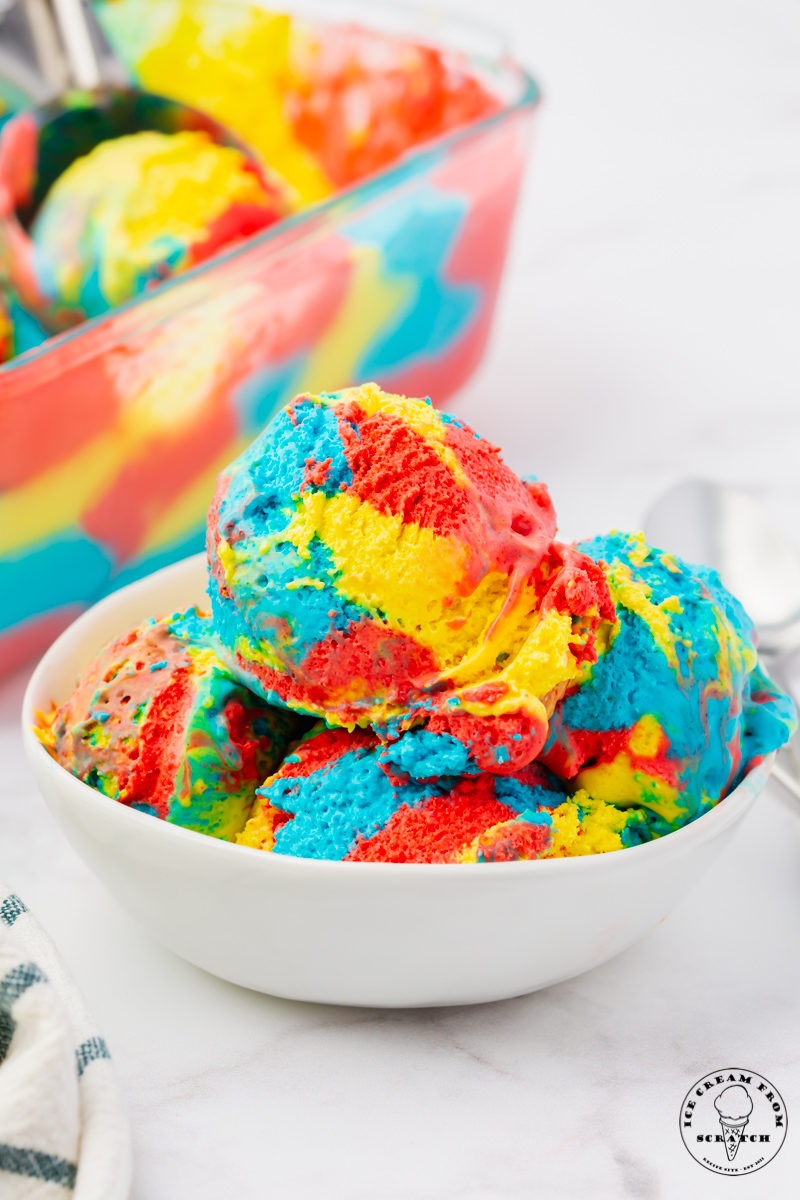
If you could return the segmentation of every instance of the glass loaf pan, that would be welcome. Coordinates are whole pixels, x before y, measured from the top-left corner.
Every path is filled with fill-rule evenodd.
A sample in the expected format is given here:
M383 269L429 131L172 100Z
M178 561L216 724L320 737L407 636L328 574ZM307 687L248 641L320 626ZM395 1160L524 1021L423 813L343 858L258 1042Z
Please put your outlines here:
M329 390L373 378L386 389L443 401L476 369L486 343L528 146L530 119L539 95L534 81L489 41L448 20L446 33L467 34L474 68L504 102L499 111L410 150L400 160L144 296L55 338L0 368L0 673L39 653L87 605L123 584L200 549L216 475L254 436L277 408L298 392ZM409 29L409 13L366 6L350 13L338 6L337 15L375 26L374 14L403 14L403 32L431 44L429 31Z

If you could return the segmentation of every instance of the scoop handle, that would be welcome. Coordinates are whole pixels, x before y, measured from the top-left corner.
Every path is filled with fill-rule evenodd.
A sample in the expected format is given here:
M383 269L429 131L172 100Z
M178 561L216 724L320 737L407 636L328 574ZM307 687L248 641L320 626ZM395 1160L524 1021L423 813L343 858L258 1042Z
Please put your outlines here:
M93 89L99 87L102 81L102 73L89 22L89 16L82 0L51 0L56 23L60 34L64 53L69 66L72 85L82 89Z
M46 91L55 96L66 89L68 85L68 70L63 51L60 34L47 0L23 0L20 10L24 17L33 47L37 67ZM18 46L12 42L10 49L10 56L13 62L18 56ZM24 80L22 90L29 90L29 80Z

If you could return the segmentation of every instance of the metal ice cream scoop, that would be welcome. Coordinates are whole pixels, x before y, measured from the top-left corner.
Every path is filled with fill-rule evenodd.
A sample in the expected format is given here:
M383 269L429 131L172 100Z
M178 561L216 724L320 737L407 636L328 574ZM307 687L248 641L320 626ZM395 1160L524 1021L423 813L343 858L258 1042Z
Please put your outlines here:
M264 167L252 150L218 122L185 104L126 85L124 70L114 57L89 5L82 0L19 0L5 11L0 0L0 51L0 72L13 67L20 87L36 79L35 87L26 88L40 106L17 113L0 128L0 266L24 307L52 333L81 321L82 314L54 307L39 290L33 244L28 232L39 206L54 182L76 159L89 153L100 142L149 129L167 134L203 130L213 142L237 148L264 183Z
M786 656L800 648L800 554L751 497L739 488L705 481L688 481L677 486L658 499L644 524L647 541L690 562L703 563L717 570L724 586L739 599L755 624L764 670L786 691L791 692L786 671ZM793 795L800 800L800 767L796 735L779 754L772 774Z

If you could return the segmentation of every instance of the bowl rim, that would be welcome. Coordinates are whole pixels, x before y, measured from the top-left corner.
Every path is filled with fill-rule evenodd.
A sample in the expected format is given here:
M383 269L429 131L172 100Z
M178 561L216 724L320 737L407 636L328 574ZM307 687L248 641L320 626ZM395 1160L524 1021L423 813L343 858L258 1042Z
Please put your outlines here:
M387 191L426 168L449 149L473 138L503 121L539 105L543 94L537 82L524 66L507 54L502 54L497 64L518 76L521 86L520 95L511 103L502 103L498 109L476 120L455 127L409 148L390 164L370 172L357 181L337 189L324 199L317 201L166 281L153 291L140 294L106 312L50 337L40 344L0 365L0 379L8 399L29 386L25 379L28 369L59 374L65 364L48 362L65 346L72 345L71 368L108 350L122 340L137 333L141 327L124 325L125 318L142 310L145 325L159 318L147 316L162 297L167 297L185 282L195 285L218 266L237 260L250 251L279 241L286 235L299 237L307 224L313 237L315 224L326 219L339 207L352 208L362 199L368 203L376 191ZM189 298L186 305L192 308L194 302ZM117 328L120 318L124 327Z
M36 666L24 693L21 715L25 753L35 774L49 770L54 788L83 807L93 809L104 822L117 822L121 830L158 838L178 838L188 852L216 857L223 863L225 855L247 853L251 870L257 860L264 870L275 870L277 864L288 871L334 872L337 877L370 877L400 872L414 878L463 878L477 871L488 878L572 871L600 873L624 868L624 864L642 864L648 857L679 854L682 848L714 838L738 820L766 785L775 756L774 751L752 766L737 786L711 809L683 827L650 842L605 853L571 857L488 863L367 863L305 858L275 854L221 840L158 819L111 799L71 774L53 758L35 734L36 711L35 696L50 693L49 679L74 652L74 645L135 592L145 595L167 577L191 571L190 562L198 566L206 557L201 553L183 559L114 591L83 612L55 639ZM238 860L229 858L230 867Z

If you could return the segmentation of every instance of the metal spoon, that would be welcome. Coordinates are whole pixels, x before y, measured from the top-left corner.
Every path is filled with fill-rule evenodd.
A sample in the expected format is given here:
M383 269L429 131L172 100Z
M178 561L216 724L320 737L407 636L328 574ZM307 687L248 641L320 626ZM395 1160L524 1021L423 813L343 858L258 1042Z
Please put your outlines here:
M785 657L800 648L800 554L751 497L739 488L703 481L688 481L673 488L657 501L644 524L647 541L690 562L703 563L717 570L725 587L740 600L756 626L764 669L785 690L791 692L785 668ZM800 800L800 776L795 735L779 755L772 774L794 796Z

